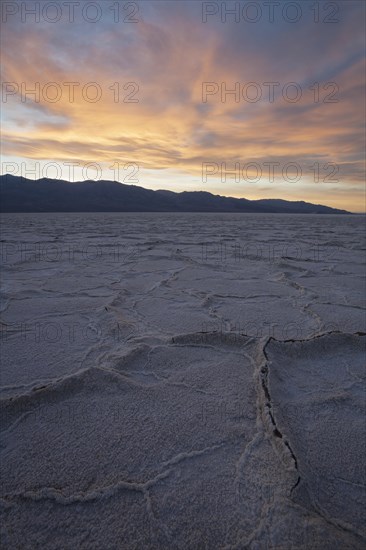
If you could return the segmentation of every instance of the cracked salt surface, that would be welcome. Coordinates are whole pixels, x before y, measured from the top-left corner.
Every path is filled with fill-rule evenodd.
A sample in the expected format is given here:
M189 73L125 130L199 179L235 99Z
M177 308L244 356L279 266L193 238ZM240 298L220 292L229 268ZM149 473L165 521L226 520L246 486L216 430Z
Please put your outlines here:
M363 221L360 217L338 216L143 214L70 214L64 215L4 215L2 225L2 370L1 387L2 541L4 548L239 549L338 549L365 548L365 397L363 281L364 269Z

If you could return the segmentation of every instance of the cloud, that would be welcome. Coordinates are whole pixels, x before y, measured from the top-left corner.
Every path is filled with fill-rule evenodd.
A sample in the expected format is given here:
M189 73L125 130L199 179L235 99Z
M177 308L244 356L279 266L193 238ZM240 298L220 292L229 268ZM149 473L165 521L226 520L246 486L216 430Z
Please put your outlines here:
M282 165L296 161L304 170L304 179L294 184L291 193L302 199L305 180L311 178L313 162L338 164L342 177L341 185L359 202L358 185L363 178L364 140L362 121L365 109L363 99L365 60L362 53L362 13L364 5L358 2L340 2L340 22L333 24L314 23L308 10L301 21L292 24L280 19L272 24L264 20L256 24L223 23L218 19L202 23L199 3L175 2L140 2L139 22L134 24L114 24L110 16L95 24L79 21L73 24L63 20L57 23L22 23L14 17L4 24L3 81L15 83L19 92L8 98L4 106L6 127L3 135L5 155L30 159L72 160L77 158L85 162L134 162L149 173L154 170L165 170L164 176L174 190L173 173L185 173L188 183L201 177L203 162L234 164L277 162ZM257 102L251 102L244 94L256 91L244 86L255 81L263 97ZM219 90L202 102L203 82L216 82ZM38 103L31 94L24 103L24 90L35 88L37 82L41 91ZM283 94L297 92L290 82L296 82L302 93L298 102L292 102ZM227 94L222 102L221 90L232 90L238 82L241 97L236 103L234 94ZM289 189L278 179L278 196L289 198ZM269 87L266 82L276 82L274 101L269 101ZM201 187L210 190L221 184L214 178ZM238 190L228 179L225 194L233 194ZM49 98L61 91L60 100L53 102ZM72 99L70 82L77 82ZM99 91L102 96L95 103L91 100ZM329 198L325 193L323 201L329 204Z

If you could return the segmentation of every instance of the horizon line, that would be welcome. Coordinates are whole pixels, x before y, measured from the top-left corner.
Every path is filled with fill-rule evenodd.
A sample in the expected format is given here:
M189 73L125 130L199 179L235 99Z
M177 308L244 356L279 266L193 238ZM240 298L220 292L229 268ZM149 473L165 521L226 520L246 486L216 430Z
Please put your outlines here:
M51 178L47 177L31 179L33 178L28 178L22 175L17 175L9 173L0 174L0 177L4 178L9 177L35 182L46 180L62 182L73 184L88 183L88 182L99 183L105 182L112 183L117 183L126 187L135 187L154 192L164 192L166 191L178 195L184 193L205 193L216 197L220 197L238 200L245 200L249 202L272 201L283 201L289 203L300 203L311 204L315 206L321 206L337 210L343 210L343 208L335 207L320 203L315 203L304 200L303 199L291 200L276 197L257 199L249 199L245 197L236 197L229 195L216 194L203 189L199 189L184 191L174 191L170 189L152 189L144 187L140 184L129 184L116 180L101 179L97 180L90 179L84 180L71 181L67 179L59 178ZM366 210L360 211L345 210L345 212L353 214L360 214L358 215L366 214ZM202 211L202 213L209 213L206 211Z

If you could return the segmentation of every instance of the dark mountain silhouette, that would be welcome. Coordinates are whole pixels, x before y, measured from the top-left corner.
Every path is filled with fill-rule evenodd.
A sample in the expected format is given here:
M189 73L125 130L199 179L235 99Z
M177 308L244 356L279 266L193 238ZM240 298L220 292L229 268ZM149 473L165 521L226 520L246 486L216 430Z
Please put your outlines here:
M153 191L137 186L123 184L113 181L94 181L72 182L49 179L32 180L7 174L0 177L0 212L205 212L282 213L305 213L348 214L347 211L309 203L301 201L295 202L276 199L252 200L234 198L221 196L201 191L177 193L163 190Z

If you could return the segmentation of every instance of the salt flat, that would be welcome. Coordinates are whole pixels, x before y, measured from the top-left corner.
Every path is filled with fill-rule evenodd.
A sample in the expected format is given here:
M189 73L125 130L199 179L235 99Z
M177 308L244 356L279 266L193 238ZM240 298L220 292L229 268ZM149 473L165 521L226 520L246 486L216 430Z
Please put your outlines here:
M166 549L329 549L366 548L365 450L365 249L364 218L357 216L293 215L155 214L4 214L1 229L2 282L1 287L2 366L1 387L2 540L5 548Z

